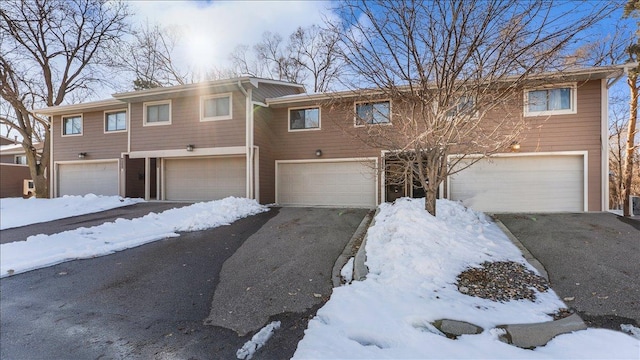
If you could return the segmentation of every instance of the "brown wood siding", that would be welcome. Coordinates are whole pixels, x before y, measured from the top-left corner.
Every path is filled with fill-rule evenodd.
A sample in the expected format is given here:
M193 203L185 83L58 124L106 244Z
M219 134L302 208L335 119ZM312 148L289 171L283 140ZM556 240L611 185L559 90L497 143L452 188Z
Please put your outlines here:
M28 166L0 164L0 198L13 197L23 197L23 180L31 178Z
M263 83L259 83L258 88L253 90L253 100L255 101L264 102L266 98L274 98L288 95L299 94L300 92L300 88L290 86L273 84Z
M530 128L523 135L520 152L547 152L570 151L588 151L588 211L601 211L602 184L601 161L601 108L602 104L600 79L577 84L577 113L569 115L543 116L526 118Z
M108 108L103 110L87 112L82 113L83 123L83 131L82 135L76 136L62 136L62 116L55 116L53 119L53 143L54 161L63 161L78 160L78 153L83 152L87 153L85 160L109 159L120 158L122 153L127 151L127 132L104 133L104 110L113 110L126 109L126 103L121 106ZM73 115L80 114L78 112L68 114Z
M233 105L232 112L233 119L228 120L206 121L200 122L200 96L194 95L186 97L176 97L171 99L171 125L143 126L143 101L131 103L131 151L146 151L180 149L184 149L187 144L193 144L197 148L245 146L246 142L245 131L246 124L245 97L241 92L232 92Z
M259 203L264 204L275 203L275 163L273 153L273 147L277 145L277 140L274 145L274 137L269 125L272 117L272 109L259 107L254 109L254 145L259 147Z
M0 163L11 164L15 164L15 158L16 154L11 154L13 155L0 155Z

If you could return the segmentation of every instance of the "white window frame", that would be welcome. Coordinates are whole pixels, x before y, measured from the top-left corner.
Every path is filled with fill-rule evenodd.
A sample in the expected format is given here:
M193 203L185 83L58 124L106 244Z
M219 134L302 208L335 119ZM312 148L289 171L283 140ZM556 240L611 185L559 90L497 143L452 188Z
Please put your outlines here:
M222 94L206 95L200 97L200 121L203 122L210 121L229 120L233 118L233 98L232 93L226 93ZM229 114L227 115L209 117L205 117L205 111L204 106L206 100L215 99L219 98L229 98Z
M354 103L354 127L377 126L381 126L392 125L392 107L393 107L391 99L381 99L379 100L372 100L358 101ZM389 103L389 113L388 117L389 121L385 123L370 123L366 122L362 124L358 124L358 118L357 109L359 104L370 104L383 103L385 102Z
M321 110L320 106L304 106L302 107L291 107L287 109L287 123L288 131L291 132L310 131L314 131L321 130ZM291 126L291 111L300 110L312 110L317 108L318 112L318 127L312 128L292 129Z
M14 164L19 165L27 165L27 159L26 155L14 155ZM18 159L23 159L24 157L24 163L22 162L18 162Z
M144 102L143 105L143 126L158 126L171 125L172 121L172 100L160 100L162 101ZM164 105L169 104L169 120L160 122L147 122L147 109L149 106Z
M128 113L126 108L124 109L108 110L104 111L103 118L104 121L103 126L103 130L105 134L119 133L123 133L128 131ZM122 112L126 113L125 114L125 129L123 130L110 130L112 131L107 130L107 115L112 114L120 113Z
M565 83L533 88L525 88L523 93L524 107L524 116L527 117L538 116L561 115L566 115L577 114L577 83ZM561 89L563 88L568 88L571 90L570 109L556 110L529 111L529 92L543 90L548 90Z
M72 115L65 115L61 116L61 136L64 137L82 136L84 131L84 127L83 114L74 114ZM81 129L80 133L66 134L65 133L65 120L70 118L80 118L81 128Z

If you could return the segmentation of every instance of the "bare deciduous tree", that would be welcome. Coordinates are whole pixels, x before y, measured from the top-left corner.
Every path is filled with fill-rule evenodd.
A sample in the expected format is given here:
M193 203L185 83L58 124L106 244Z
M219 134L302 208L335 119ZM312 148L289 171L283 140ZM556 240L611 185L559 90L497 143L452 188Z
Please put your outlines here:
M287 81L307 85L315 92L322 92L330 90L337 80L341 73L342 63L338 57L337 38L334 33L322 29L315 24L306 28L300 27L285 40L280 34L267 32L262 35L262 40L252 47L245 45L238 45L230 55L236 73Z
M432 214L436 214L436 199L439 186L448 176L477 161L477 155L486 156L507 149L524 127L522 86L527 85L541 85L547 79L535 76L546 70L557 70L557 58L578 35L614 10L614 4L582 2L557 4L552 1L480 0L438 1L361 1L347 2L338 9L342 23L331 26L340 40L339 45L349 73L343 78L352 79L347 85L354 90L366 85L378 92L376 98L391 100L391 122L389 126L370 124L377 122L375 104L367 108L362 129L357 127L352 132L367 132L362 138L369 146L391 150L397 155L394 160L402 174L411 174L426 192L425 209ZM461 154L450 159L450 154Z
M628 69L627 74L627 84L630 90L629 107L629 119L628 123L624 167L623 179L624 189L624 201L623 212L624 216L631 216L631 211L630 200L633 178L634 158L637 152L637 147L635 144L635 140L637 133L636 125L637 121L638 105L638 97L640 94L640 86L638 83L638 78L640 74L640 65L636 65L640 58L640 22L638 22L638 28L636 31L636 38L634 42L630 44L627 50L630 62L635 62L636 66ZM638 18L640 15L640 1L634 0L628 0L624 8L624 16Z
M9 104L12 111L0 120L1 123L19 132L21 136L32 178L35 184L37 197L48 197L49 192L46 174L50 158L49 119L38 117L30 111L36 107L60 105L71 96L81 96L92 92L92 86L110 79L100 70L110 55L105 51L118 40L127 27L125 22L128 12L126 4L118 1L108 2L96 0L9 0L1 2L0 11L0 97ZM40 142L44 144L41 156L37 152L33 142Z

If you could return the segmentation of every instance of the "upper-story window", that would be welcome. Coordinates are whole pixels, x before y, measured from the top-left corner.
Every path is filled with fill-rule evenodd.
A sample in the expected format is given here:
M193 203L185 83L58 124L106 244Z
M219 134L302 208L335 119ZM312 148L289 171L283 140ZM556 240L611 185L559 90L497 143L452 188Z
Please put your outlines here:
M26 165L27 165L27 159L26 155L15 155L15 164Z
M116 111L111 111L105 112L105 133L126 131L127 127L126 114L126 110L120 110Z
M227 120L232 118L232 93L227 94L221 94L205 96L201 97L201 110L200 112L202 121Z
M446 116L449 118L453 118L457 116L462 117L460 116L475 117L478 115L475 106L476 101L474 97L470 96L463 96L458 99L457 103L448 110Z
M165 101L161 101L145 103L144 104L143 122L145 126L150 125L164 125L171 124L171 103L170 99Z
M529 116L544 115L551 115L574 114L577 112L576 107L576 87L574 83L571 85L561 85L556 87L550 88L533 89L525 90L525 115Z
M317 107L312 107L310 108L303 108L289 109L289 131L308 130L316 130L320 129L320 109Z
M81 115L74 115L72 116L63 116L62 119L63 126L62 129L62 135L67 136L82 135L83 129L83 123Z
M356 103L356 113L355 126L363 126L369 124L389 124L391 121L391 106L390 101L379 101L377 102L366 102Z

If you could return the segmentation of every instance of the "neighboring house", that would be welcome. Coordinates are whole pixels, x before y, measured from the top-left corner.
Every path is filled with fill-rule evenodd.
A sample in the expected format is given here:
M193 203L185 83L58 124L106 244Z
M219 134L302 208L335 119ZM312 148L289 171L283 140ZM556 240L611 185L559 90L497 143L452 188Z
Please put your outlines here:
M393 105L381 98L363 103L354 100L353 93L307 94L302 86L279 81L243 77L233 79L116 94L109 100L40 109L37 113L52 117L52 151L51 182L52 196L90 193L136 197L154 200L211 200L232 195L257 199L261 204L276 203L283 206L373 207L384 201L391 201L400 196L419 196L423 194L409 177L404 184L385 185L388 149L367 148L346 133L344 127L357 127L353 115L326 105L328 98L351 104L357 113L362 107L375 106L384 111ZM557 109L523 105L520 109L532 125L519 143L519 149L495 155L490 161L483 160L449 179L441 188L441 196L465 203L478 210L494 212L533 211L601 211L607 209L608 189L607 128L608 84L623 73L620 67L575 70L552 87L523 89L522 97L542 96L557 90L561 101Z
M0 141L0 197L20 197L24 195L29 195L29 189L25 189L25 180L30 181L31 176L28 167L24 149L16 140L1 136ZM41 144L37 143L35 146L41 148Z

